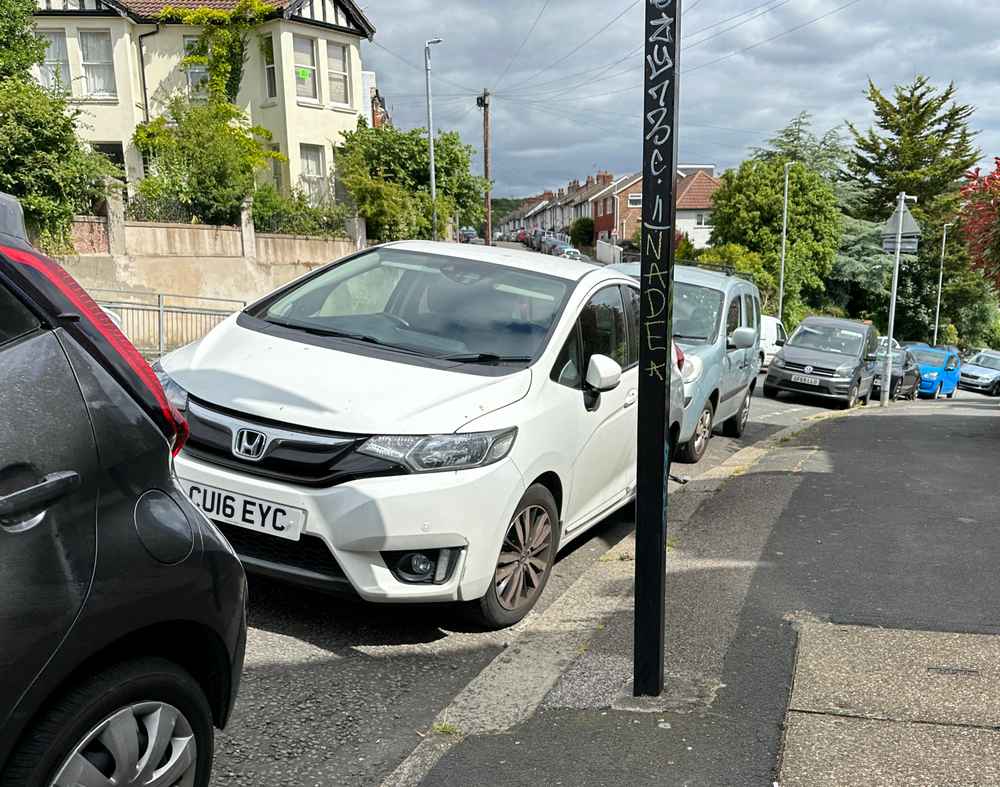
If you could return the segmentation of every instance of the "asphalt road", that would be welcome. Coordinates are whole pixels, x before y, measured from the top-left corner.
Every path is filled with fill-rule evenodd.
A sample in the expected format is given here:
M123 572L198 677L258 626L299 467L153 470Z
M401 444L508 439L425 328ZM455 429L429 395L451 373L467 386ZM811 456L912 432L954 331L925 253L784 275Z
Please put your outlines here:
M447 606L426 608L355 603L280 584L251 578L247 656L239 701L228 729L217 737L213 785L252 785L261 787L331 785L346 787L377 784L415 748L438 712L505 647L513 632L482 632L466 621L460 609ZM716 435L700 465L676 465L677 472L690 476L718 464L736 451L822 409L822 403L794 400L768 401L757 396L754 401L750 425L741 441ZM631 518L620 513L603 522L562 554L539 605L540 610L552 602L592 563L629 531Z

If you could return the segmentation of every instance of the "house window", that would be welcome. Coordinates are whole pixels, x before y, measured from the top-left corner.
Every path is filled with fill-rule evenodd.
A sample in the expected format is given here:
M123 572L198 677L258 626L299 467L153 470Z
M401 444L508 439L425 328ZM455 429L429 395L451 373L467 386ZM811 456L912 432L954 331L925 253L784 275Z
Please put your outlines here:
M630 193L628 196L628 208L642 208L642 193Z
M613 204L612 199L613 198L609 197L605 199L605 211L607 215L613 215Z
M327 61L330 97L331 103L350 105L348 49L346 45L331 42L327 42Z
M296 93L298 97L313 100L318 100L318 89L316 71L315 40L303 37L295 36L293 40Z
M602 200L598 202L597 214L599 218L600 217L604 215L604 204L603 200Z
M325 196L326 188L326 173L324 147L318 145L300 144L301 176L303 186L313 203L321 202Z
M272 182L276 190L282 191L283 187L283 168L282 161L276 158L271 158L271 168ZM270 150L275 153L280 153L280 144L270 144Z
M188 95L194 99L207 99L209 74L207 66L199 64L186 64L184 68L186 75ZM184 36L183 43L185 55L190 56L196 52L200 37L194 36Z
M117 98L110 31L80 31L80 41L86 96L98 98Z
M711 227L711 214L703 213L697 213L696 216L696 226L701 227Z
M38 34L47 44L45 58L41 66L41 84L48 89L54 89L58 88L65 93L69 93L71 86L68 53L65 33L61 31L43 31Z
M277 98L277 81L273 37L269 35L262 38L262 51L265 75L265 90L267 98Z

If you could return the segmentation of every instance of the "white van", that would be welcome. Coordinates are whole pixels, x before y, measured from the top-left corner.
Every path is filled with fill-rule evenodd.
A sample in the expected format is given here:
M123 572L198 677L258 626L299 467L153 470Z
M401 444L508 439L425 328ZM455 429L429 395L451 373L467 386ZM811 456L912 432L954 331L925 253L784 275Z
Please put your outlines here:
M771 360L786 340L786 332L782 322L777 318L765 315L761 317L760 352L761 371L765 370L770 364Z

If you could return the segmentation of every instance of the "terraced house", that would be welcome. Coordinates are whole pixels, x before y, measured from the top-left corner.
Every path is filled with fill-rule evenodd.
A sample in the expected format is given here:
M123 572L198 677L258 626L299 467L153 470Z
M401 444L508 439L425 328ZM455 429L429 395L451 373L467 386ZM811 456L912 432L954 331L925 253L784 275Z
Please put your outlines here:
M182 65L187 50L201 32L196 27L158 22L164 7L233 9L237 0L37 0L36 28L48 42L47 55L36 76L43 84L61 87L83 111L80 135L123 167L130 183L143 177L143 160L131 141L137 125L162 113L173 95L184 93L196 100L205 95L206 69ZM335 168L335 146L342 131L356 128L358 117L368 114L369 91L364 90L359 41L374 36L375 28L353 0L273 0L274 13L259 26L260 46L251 43L237 103L254 122L273 133L273 146L288 158L271 173L278 185L299 184L317 197L324 191Z

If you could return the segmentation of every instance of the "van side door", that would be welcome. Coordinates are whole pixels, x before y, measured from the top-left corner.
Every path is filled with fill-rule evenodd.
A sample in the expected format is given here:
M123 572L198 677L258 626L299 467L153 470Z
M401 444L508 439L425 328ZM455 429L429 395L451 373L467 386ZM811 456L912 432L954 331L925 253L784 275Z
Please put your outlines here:
M719 340L725 343L718 406L714 423L720 423L735 414L742 403L741 395L745 388L747 376L747 364L746 360L747 350L731 347L730 339L734 331L745 326L745 322L742 293L734 288L729 294L730 299L726 307L724 335Z

